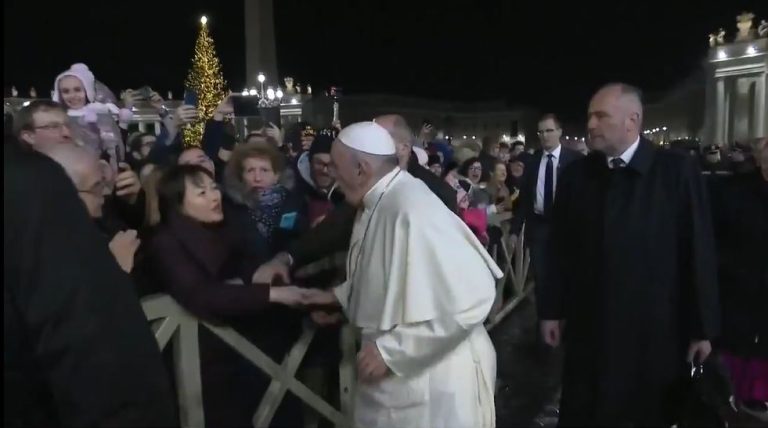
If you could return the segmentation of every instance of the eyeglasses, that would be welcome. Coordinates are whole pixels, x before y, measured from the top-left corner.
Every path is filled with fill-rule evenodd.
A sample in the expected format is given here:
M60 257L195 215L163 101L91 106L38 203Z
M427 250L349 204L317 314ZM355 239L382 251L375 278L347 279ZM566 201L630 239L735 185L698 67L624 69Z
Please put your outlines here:
M471 166L469 169L469 171L473 171L477 172L478 171L482 171L482 166Z
M99 181L93 185L90 189L77 189L79 193L84 193L89 194L100 197L103 196L106 185L105 181Z
M36 126L32 129L38 130L59 131L60 131L65 128L69 129L70 125L68 123L64 123L58 122L60 123L53 123L40 126Z
M331 164L329 163L322 162L313 160L311 163L312 167L318 169L326 170L330 170L331 168Z
M549 128L550 129L538 130L537 133L539 135L541 135L555 132L556 130L557 129L553 129Z

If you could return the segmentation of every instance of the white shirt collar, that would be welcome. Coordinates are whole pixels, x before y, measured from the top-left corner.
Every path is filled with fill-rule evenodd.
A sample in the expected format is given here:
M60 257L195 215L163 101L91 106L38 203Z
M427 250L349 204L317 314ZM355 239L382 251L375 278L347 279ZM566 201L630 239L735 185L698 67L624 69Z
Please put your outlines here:
M548 154L552 154L555 159L559 159L562 147L562 144L559 144L555 149L550 152L544 150L542 158L546 158Z
M624 153L619 156L617 156L623 160L625 165L629 165L629 164L635 153L639 145L640 137L638 136L634 143L624 151ZM608 157L607 160L609 167L611 167L611 161L617 157Z

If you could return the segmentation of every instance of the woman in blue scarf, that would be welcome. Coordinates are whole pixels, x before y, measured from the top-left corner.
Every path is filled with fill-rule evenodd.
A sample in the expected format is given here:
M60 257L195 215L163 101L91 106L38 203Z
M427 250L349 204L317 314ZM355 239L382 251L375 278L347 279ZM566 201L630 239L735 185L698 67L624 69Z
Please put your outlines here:
M276 148L267 143L251 143L239 146L234 150L224 172L225 214L230 229L235 236L245 240L245 246L248 256L258 263L266 262L279 252L284 250L292 240L298 237L306 228L306 216L303 198L289 190L280 183L281 176L285 171L285 158Z

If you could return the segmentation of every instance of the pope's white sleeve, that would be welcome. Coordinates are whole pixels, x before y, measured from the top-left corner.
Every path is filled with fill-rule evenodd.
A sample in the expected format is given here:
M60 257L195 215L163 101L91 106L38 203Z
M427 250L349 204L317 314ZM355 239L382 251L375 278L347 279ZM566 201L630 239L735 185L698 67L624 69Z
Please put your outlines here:
M349 294L351 291L351 282L348 280L337 286L332 290L343 309L345 313L348 313L348 307L347 307L349 299Z
M422 322L410 324L399 325L378 338L376 344L387 366L398 376L409 376L417 373L429 367L453 350L462 342L467 339L474 328L485 320L493 303L492 298L466 310L458 314Z

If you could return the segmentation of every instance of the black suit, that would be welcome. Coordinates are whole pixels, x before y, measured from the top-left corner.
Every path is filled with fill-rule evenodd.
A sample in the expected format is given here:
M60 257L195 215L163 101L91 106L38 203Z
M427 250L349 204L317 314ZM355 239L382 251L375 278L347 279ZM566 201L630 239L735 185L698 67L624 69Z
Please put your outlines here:
M703 181L694 159L677 152L659 149L650 141L642 139L629 164L623 168L609 169L605 155L595 152L571 164L563 173L555 200L547 258L548 264L537 301L539 317L546 320L566 319L564 334L565 356L560 424L566 426L671 426L674 420L680 383L691 369L686 363L686 351L691 340L712 338L718 332L719 316L715 251L709 204Z
M6 143L4 157L4 426L175 426L175 402L158 347L142 311L129 276L122 272L77 195L74 187L62 168L43 155L23 151Z
M515 207L511 230L514 234L519 235L524 222L526 223L526 242L531 251L531 260L534 276L538 282L545 268L545 246L549 232L549 220L544 216L536 214L534 210L541 161L544 154L543 150L537 150L534 155L526 157L524 173L521 181L519 198ZM581 153L567 148L561 145L561 149L556 172L558 179L555 187L560 185L559 179L563 170L572 162L583 157Z

